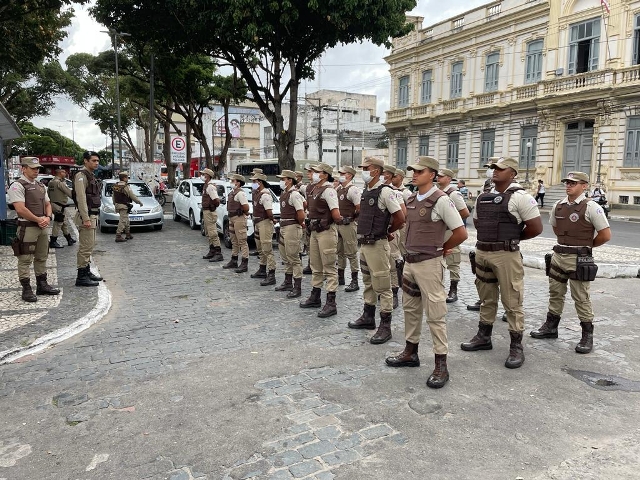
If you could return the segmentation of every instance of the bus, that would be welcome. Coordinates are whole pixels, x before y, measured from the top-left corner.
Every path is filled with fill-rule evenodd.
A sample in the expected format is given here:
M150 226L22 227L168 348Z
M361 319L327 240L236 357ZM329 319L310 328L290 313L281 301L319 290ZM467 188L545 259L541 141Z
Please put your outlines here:
M267 159L244 161L237 165L236 169L236 173L244 176L248 183L253 171L255 168L262 169L263 173L267 176L267 180L276 195L280 195L279 180L276 176L280 174L281 170L279 164L278 158L270 158L272 159Z

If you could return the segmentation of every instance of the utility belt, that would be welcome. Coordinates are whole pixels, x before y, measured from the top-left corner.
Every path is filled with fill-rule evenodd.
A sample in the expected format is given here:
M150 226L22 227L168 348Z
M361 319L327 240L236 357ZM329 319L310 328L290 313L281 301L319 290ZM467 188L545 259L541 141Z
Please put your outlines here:
M65 204L57 202L53 202L54 204L58 206L63 210L68 206L65 202Z
M385 240L388 238L385 236L381 237L365 236L360 236L362 237L358 237L358 244L361 245L371 245L376 243L377 241L381 240Z
M27 227L39 227L38 223L36 222L29 221L27 220L19 219L17 220L17 224L18 226Z
M514 252L520 250L519 245L520 239L513 239L500 242L490 242L476 241L476 248L479 250L488 252L503 251L509 251Z
M433 254L421 253L408 253L403 256L406 263L418 263L423 261L428 260L442 256L443 252L441 251L434 256Z
M320 233L329 229L332 223L332 222L325 219L310 219L308 229L313 232Z
M592 247L582 246L575 247L560 245L556 245L553 247L553 251L560 254L568 254L585 255L589 256L592 255Z
M88 212L89 215L99 215L99 209L89 209Z
M282 219L281 217L280 223L281 227L283 227L291 225L299 225L299 223L297 219Z
M545 254L545 272L547 276L561 283L566 283L568 279L580 281L594 281L597 275L598 267L595 263L593 256L589 253L577 253L575 270L568 272L563 270L557 265L552 263L552 254ZM553 250L557 253L575 253L575 250L585 251L586 248L591 252L591 247L564 247L556 245ZM561 247L564 249L571 249L574 251L556 251L556 247Z
M229 216L229 218L233 218L239 216L243 214L242 210L237 210L239 211L232 212L228 212Z
M17 236L12 240L11 247L16 257L23 255L29 255L35 253L37 242L24 242L24 238L26 227L38 227L38 223L25 220L17 220L17 226L23 228L20 228Z
M342 222L339 224L344 225L348 225L354 222L355 218L349 217L343 217Z
M253 217L253 220L254 226L261 222L270 219L267 217Z

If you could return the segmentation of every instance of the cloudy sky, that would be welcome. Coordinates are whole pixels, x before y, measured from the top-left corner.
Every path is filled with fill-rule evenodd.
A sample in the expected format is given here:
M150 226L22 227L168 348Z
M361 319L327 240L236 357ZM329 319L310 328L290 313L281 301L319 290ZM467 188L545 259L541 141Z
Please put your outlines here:
M303 83L300 91L301 95L320 89L329 89L376 95L378 103L378 114L384 121L385 111L389 109L390 81L388 66L383 59L388 53L387 49L367 43L346 45L329 50L323 57L314 81ZM71 138L84 148L98 150L106 146L107 140L84 110L72 104L65 98L60 98L49 116L33 118L35 126L52 128ZM62 45L63 53L60 59L62 65L69 55L80 52L85 52L95 54L111 48L109 35L100 31L105 29L88 14L88 6L75 6L76 15L67 37ZM446 3L439 0L419 0L416 8L410 14L425 17L424 27L489 2L486 0L450 0Z

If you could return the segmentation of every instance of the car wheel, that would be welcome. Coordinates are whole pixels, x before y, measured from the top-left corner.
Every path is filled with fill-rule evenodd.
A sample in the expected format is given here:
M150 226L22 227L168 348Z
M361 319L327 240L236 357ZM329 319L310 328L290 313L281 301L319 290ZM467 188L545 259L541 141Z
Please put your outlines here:
M226 248L231 248L232 246L231 238L230 236L229 225L228 221L225 221L223 225L223 242Z
M109 229L105 226L101 224L101 223L98 218L98 226L101 233L107 233Z
M153 228L155 231L158 231L162 230L163 226L163 224L159 224L161 225L154 225Z
M181 220L181 218L177 212L175 204L173 204L172 207L173 212L173 216L172 217L175 222L180 222Z
M196 230L198 229L198 225L196 223L195 217L192 209L189 212L189 223L190 227L192 230Z

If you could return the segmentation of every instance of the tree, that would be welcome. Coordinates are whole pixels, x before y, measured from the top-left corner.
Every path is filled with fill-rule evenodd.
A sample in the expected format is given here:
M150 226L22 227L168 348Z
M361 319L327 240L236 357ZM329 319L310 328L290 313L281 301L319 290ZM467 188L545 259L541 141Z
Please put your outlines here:
M295 143L299 85L302 80L314 78L313 62L329 48L342 44L368 40L378 45L390 45L390 37L406 35L414 27L407 23L405 13L416 6L415 0L345 0L338 2L323 0L294 0L272 1L238 0L211 0L199 3L170 0L159 0L142 4L137 0L97 0L91 12L100 22L112 28L129 32L138 41L152 42L175 54L183 52L204 54L223 59L235 67L247 83L254 101L273 128L280 164L284 168L293 169L295 165L293 155ZM289 120L286 126L281 106L289 98Z
M42 128L35 127L31 122L20 122L19 127L24 135L19 138L12 141L10 156L41 155L47 155L66 156L73 157L77 159L81 158L84 149L70 139L62 135L57 131L47 128Z

